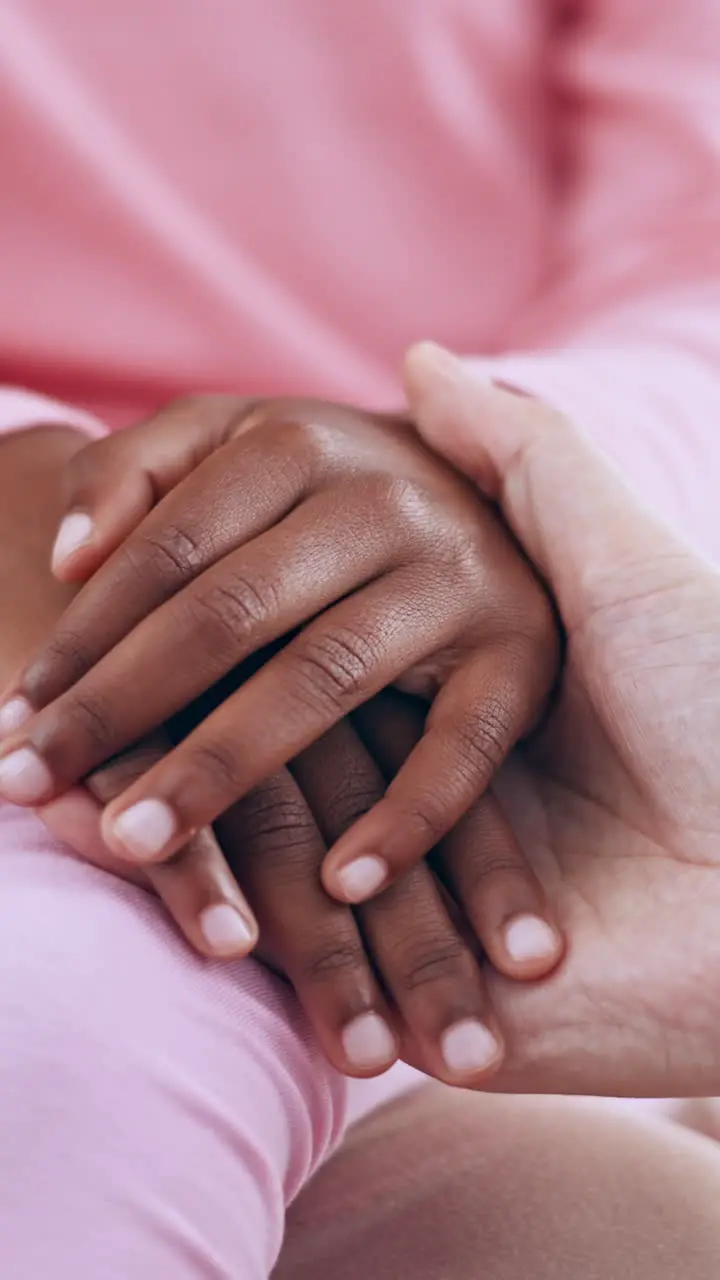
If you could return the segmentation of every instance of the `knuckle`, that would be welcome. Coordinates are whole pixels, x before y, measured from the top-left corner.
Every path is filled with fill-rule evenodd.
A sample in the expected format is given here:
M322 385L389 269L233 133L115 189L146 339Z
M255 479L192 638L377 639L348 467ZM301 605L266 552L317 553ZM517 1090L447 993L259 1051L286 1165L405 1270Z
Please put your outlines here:
M94 757L105 758L113 752L113 717L109 709L98 695L79 689L71 695L63 709L63 718L71 733L79 732L86 747Z
M242 806L242 830L243 842L252 854L261 854L268 867L274 870L281 866L288 874L306 878L309 863L315 868L320 853L318 835L311 813L300 797L287 794L286 790L279 787L252 791L244 800Z
M299 682L299 689L305 688L314 706L319 701L341 712L349 705L355 703L359 695L366 691L366 687L378 665L381 656L368 638L346 628L325 631L302 642L294 655L293 679Z
M413 803L403 810L402 815L403 824L410 837L411 834L415 841L421 842L427 848L433 847L447 831L446 796L431 793L419 794L415 796Z
M244 780L241 765L232 746L219 741L208 741L194 745L187 761L187 776L199 775L211 783L212 789L221 795L233 798L242 793Z
M489 778L496 772L504 760L513 737L511 708L502 701L496 700L483 708L482 713L463 716L454 724L454 731L458 746L458 755L463 771L470 777Z
M320 984L335 980L339 977L347 977L364 970L366 963L365 955L361 944L350 939L334 936L314 945L301 962L303 975L310 984Z
M398 958L398 977L394 980L407 993L435 983L458 978L465 967L466 953L463 943L457 935L449 935L444 938L435 937L417 938L403 952Z
M376 479L383 505L391 512L406 555L421 558L432 572L451 591L456 602L458 588L462 589L463 608L466 597L475 600L478 595L479 561L482 565L487 559L487 552L481 559L481 553L462 525L458 527L457 513L427 485L415 478L387 476Z
M333 443L338 435L335 428L327 422L300 419L296 417L285 420L282 416L282 402L277 406L281 416L276 428L280 440L291 450L305 455L313 462L322 461L333 449Z
M380 790L376 787L363 787L359 784L354 786L350 783L347 788L343 788L327 799L324 815L328 826L331 830L331 839L336 839L377 803L381 796Z
M204 562L201 547L191 534L175 525L169 525L157 533L146 533L138 537L137 541L129 543L125 553L135 571L166 582L183 582L194 575Z
M426 544L438 552L438 505L432 495L423 485L408 477L386 476L377 476L374 481L378 491L376 497L381 500L385 509L392 513L397 526L402 530L409 549Z
M95 656L89 646L75 632L61 631L50 638L41 657L34 662L24 679L24 690L31 701L39 705L77 682L92 666Z
M234 651L239 640L264 622L272 612L275 598L273 590L265 584L260 586L247 579L236 576L229 581L215 584L196 597L192 605L196 620L204 632L209 631L210 637L222 645L229 643Z

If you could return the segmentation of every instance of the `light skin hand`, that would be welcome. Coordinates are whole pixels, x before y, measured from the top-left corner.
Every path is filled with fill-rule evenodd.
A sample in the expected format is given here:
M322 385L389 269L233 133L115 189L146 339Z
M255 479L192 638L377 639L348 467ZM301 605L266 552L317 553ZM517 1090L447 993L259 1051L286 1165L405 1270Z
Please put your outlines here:
M475 380L457 360L426 345L411 353L406 370L409 400L425 439L473 478L483 493L498 501L506 520L555 595L567 634L567 655L560 695L547 727L533 745L518 752L497 783L505 813L550 896L570 942L566 962L544 983L520 989L491 974L490 985L507 1043L506 1062L491 1086L507 1090L673 1096L718 1093L720 1085L720 729L720 576L646 511L579 429L543 404Z

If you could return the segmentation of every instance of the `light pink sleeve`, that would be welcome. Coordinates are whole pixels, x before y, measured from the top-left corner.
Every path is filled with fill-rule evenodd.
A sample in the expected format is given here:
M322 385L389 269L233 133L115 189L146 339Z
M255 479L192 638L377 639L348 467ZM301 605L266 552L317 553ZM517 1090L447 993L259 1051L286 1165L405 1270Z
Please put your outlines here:
M103 437L108 432L101 421L83 410L21 388L0 385L0 435L41 425L46 426L53 425L74 427L93 438Z
M707 552L720 559L720 504L716 496L720 474L720 3L716 0L579 0L577 17L556 32L554 55L558 196L559 202L550 276L506 343L511 354L477 360L490 373L546 399L589 428L646 497Z

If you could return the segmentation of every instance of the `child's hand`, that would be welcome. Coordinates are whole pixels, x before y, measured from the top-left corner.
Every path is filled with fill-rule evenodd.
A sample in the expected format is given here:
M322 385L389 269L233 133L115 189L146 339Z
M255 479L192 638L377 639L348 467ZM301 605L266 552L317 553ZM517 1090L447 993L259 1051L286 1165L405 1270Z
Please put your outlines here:
M503 1061L503 1038L489 1001L476 936L503 973L515 978L535 978L559 958L560 940L547 925L551 954L536 952L538 920L519 919L514 924L515 938L531 946L515 959L508 954L497 911L515 891L515 879L526 874L521 866L498 866L498 849L507 846L505 824L491 797L485 797L435 852L432 865L418 866L376 899L355 911L328 898L317 875L327 845L382 794L386 778L396 771L422 731L423 708L398 694L383 694L358 713L359 736L348 720L335 727L297 760L251 792L218 822L216 834L261 926L256 955L290 980L332 1064L349 1075L370 1076L386 1070L398 1056L438 1079L468 1087L484 1087ZM93 806L85 789L75 788L43 810L43 820L81 855L105 869L147 885L147 874L193 945L211 957L249 949L257 930L247 922L245 940L238 949L236 933L207 939L201 916L215 898L214 874L219 848L211 832L199 832L177 858L143 871L109 859L99 836L100 805ZM86 781L90 792L102 803L110 799L163 750L160 740L111 762ZM235 887L225 899L245 922L253 921ZM541 890L535 885L536 903L542 904ZM382 772L373 758L376 747Z
M90 774L81 784L36 811L50 831L79 857L112 874L155 892L160 897L192 948L211 959L240 959L255 947L258 937L257 922L230 869L212 827L206 827L193 834L183 848L170 860L143 869L113 856L102 840L100 828L103 807L172 749L172 740L160 730Z
M323 872L327 890L347 901L362 901L425 855L470 808L517 739L536 724L554 677L557 658L556 632L546 598L493 513L460 478L429 455L402 423L321 404L271 402L244 418L237 406L223 401L226 426L218 428L218 400L196 401L193 420L220 445L156 507L85 587L42 652L14 688L4 720L46 706L3 744L0 790L8 799L37 805L60 793L114 753L156 727L254 651L307 623L278 654L106 811L102 829L107 844L119 856L147 864L172 855L199 830L390 681L434 700L423 737L386 793L333 850ZM129 489L119 437L84 450L85 505L109 545L109 526L126 527L120 495ZM183 405L136 429L135 444L151 456L158 434L167 460L173 420L187 421L188 407ZM92 455L98 460L93 491Z
M341 1071L370 1075L387 1068L397 1052L433 1076L464 1085L484 1083L502 1061L503 1041L493 1019L477 957L476 934L499 970L514 978L534 978L554 965L561 949L558 934L536 918L545 911L541 890L527 870L490 797L486 797L437 852L437 874L421 867L359 913L360 930L351 909L332 902L322 891L317 871L327 844L382 794L385 780L392 777L422 732L422 710L399 696L386 694L361 711L359 739L346 721L286 769L256 789L223 818L219 828L232 867L263 923L259 954L291 978L329 1056ZM100 837L101 805L118 795L170 749L171 739L159 733L101 767L41 812L49 827L81 856L110 871L156 889L194 948L211 957L244 955L257 942L257 925L210 829L200 830L171 860L139 869L110 856ZM56 432L37 432L5 445L0 553L4 552L3 607L9 610L13 627L0 635L0 671L7 671L57 617L65 601L46 570L53 513L59 509L58 482L75 442ZM187 732L207 711L207 705L184 714L180 732ZM464 915L457 912L441 885L449 886Z

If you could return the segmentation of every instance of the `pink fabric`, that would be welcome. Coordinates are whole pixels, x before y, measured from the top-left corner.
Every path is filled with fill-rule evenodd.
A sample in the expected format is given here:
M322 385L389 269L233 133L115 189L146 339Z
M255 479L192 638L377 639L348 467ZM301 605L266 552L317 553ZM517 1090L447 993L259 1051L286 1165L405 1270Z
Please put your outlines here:
M179 393L228 388L242 393L309 392L377 405L397 400L396 366L407 343L429 335L481 359L500 358L500 368L585 420L652 500L715 556L720 554L715 487L720 457L720 13L717 0L420 0L243 0L209 5L205 0L3 0L0 4L0 112L3 163L0 230L3 252L0 316L0 381L68 400L118 425Z
M347 1118L349 1084L326 1064L290 992L253 961L217 966L194 956L173 929L159 903L149 895L82 863L56 845L32 814L3 804L0 808L0 1142L4 1172L0 1184L0 1272L9 1280L96 1277L106 1280L221 1280L265 1280L282 1241L285 1207L336 1142ZM381 1101L392 1085L353 1084L355 1112Z

